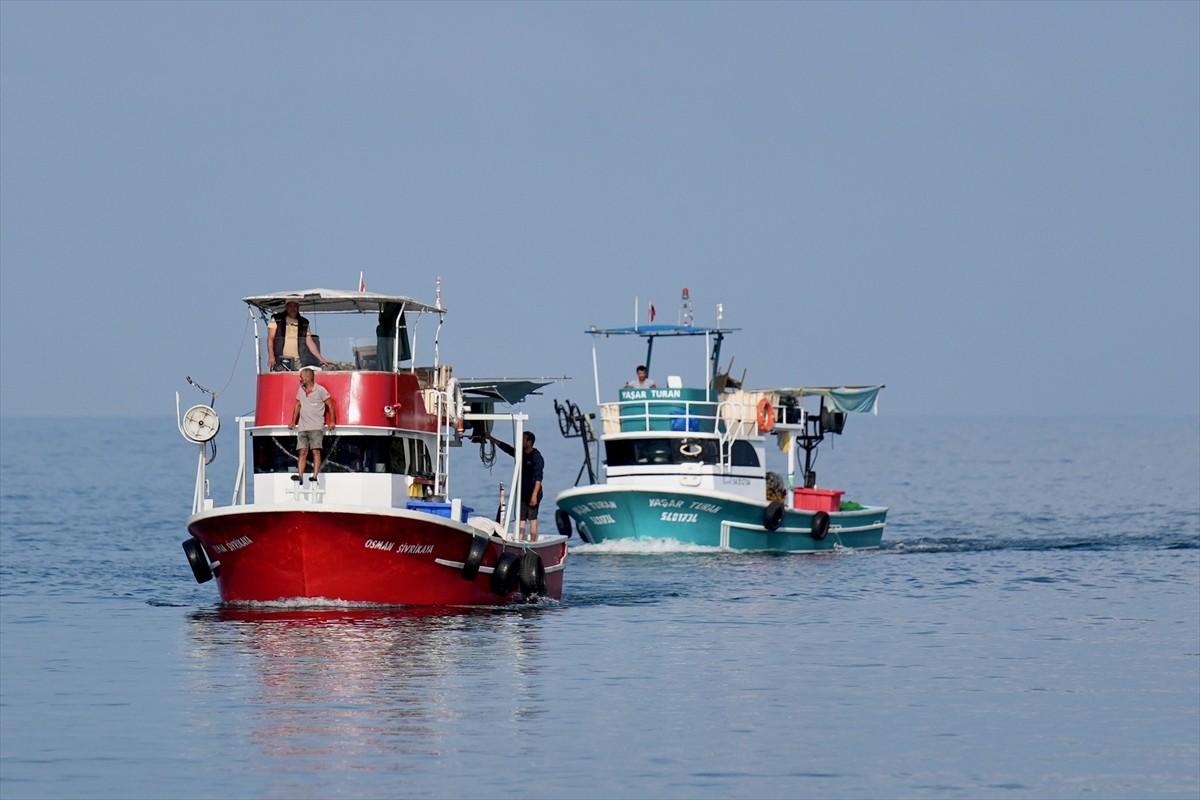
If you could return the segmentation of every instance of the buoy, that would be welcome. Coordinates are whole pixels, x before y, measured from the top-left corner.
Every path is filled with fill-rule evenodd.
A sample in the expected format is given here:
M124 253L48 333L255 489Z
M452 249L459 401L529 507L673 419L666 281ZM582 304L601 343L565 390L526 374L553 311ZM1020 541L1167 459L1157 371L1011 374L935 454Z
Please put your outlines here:
M460 422L464 412L464 399L461 385L457 378L451 377L447 382L445 390L446 400L446 415L449 421L454 422ZM462 428L460 424L458 429L461 434Z
M775 420L775 414L772 405L768 399L764 397L759 402L757 406L757 424L759 433L763 434L768 433L773 429Z

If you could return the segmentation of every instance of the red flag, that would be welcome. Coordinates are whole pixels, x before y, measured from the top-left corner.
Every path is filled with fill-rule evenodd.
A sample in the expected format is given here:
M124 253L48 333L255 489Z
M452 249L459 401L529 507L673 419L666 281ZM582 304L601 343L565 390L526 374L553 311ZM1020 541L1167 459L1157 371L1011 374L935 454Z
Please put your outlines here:
M649 318L649 323L653 323L656 315L656 311L652 301L649 304L649 310L648 314Z
M358 292L365 292L365 285L363 273L364 272L360 271L360 278Z

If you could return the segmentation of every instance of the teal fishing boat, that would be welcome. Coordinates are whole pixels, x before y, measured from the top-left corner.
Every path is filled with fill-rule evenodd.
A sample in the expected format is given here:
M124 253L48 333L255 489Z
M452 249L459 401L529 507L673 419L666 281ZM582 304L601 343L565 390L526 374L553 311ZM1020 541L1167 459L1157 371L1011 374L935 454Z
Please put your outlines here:
M563 435L582 439L586 458L574 486L556 497L556 524L563 535L575 532L588 544L622 540L665 540L676 543L748 551L816 552L844 548L878 548L881 544L888 508L858 502L843 490L817 486L814 465L818 447L826 437L842 434L848 413L876 412L880 385L789 387L750 391L718 368L722 343L733 330L719 325L708 327L691 325L690 301L685 289L679 323L591 329L599 422L572 402L555 403ZM705 345L707 385L685 387L680 377L668 376L666 387L622 387L615 401L601 402L597 347L605 338L640 336L646 344L645 367L650 368L656 341L686 339ZM772 440L786 455L785 475L767 470L767 444ZM599 475L599 459L593 443L603 448L603 476ZM579 485L586 468L590 484Z

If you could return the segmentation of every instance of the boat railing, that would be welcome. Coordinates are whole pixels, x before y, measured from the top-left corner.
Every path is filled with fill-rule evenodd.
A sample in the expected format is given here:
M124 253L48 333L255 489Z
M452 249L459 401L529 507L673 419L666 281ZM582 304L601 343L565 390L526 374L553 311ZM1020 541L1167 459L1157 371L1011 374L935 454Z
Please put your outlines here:
M719 408L719 414L722 420L721 433L722 444L727 445L734 440L750 437L758 434L755 412L755 405L747 403L741 398L723 400ZM722 446L722 452L728 452L728 446Z
M620 401L600 404L600 417L604 434L667 432L683 433L687 432L717 434L720 441L721 467L727 471L732 465L732 445L734 441L763 435L759 425L760 403L766 397L770 403L770 396L766 393L741 390L724 394L718 403L708 399L690 399L680 396L680 392L660 392L641 390L636 398L626 397Z
M376 338L337 336L321 336L314 333L311 338L316 346L315 353L306 341L300 349L301 357L290 364L292 371L296 371L305 366L337 371L374 371L393 372L393 366L389 348L381 349ZM445 388L449 375L444 366L413 366L410 359L404 358L395 371L415 373L424 388ZM260 372L272 372L264 350L259 367ZM329 364L323 367L321 358Z
M719 433L731 439L757 435L760 404L764 399L773 402L770 393L740 390L722 395L717 403L706 398L699 399L666 395L670 392L652 392L643 397L625 398L619 401L601 404L600 411L603 434L662 431Z
M620 433L666 431L716 433L720 420L717 403L705 400L663 399L651 399L647 398L602 404L600 408L601 423L604 434Z

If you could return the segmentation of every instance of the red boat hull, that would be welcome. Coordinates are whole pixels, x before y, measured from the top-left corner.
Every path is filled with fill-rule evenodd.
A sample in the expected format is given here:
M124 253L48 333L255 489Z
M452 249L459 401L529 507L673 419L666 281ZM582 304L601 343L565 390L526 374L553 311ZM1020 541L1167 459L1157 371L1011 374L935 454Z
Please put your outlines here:
M468 526L432 514L407 510L290 509L237 506L200 512L189 521L189 532L201 543L211 563L222 599L226 603L329 602L377 605L500 605L525 600L529 593L517 587L500 595L493 589L492 570L504 553L536 553L545 570L543 598L561 599L567 542L561 535L530 543L489 538L476 576L466 579L463 568L476 537L484 538Z

